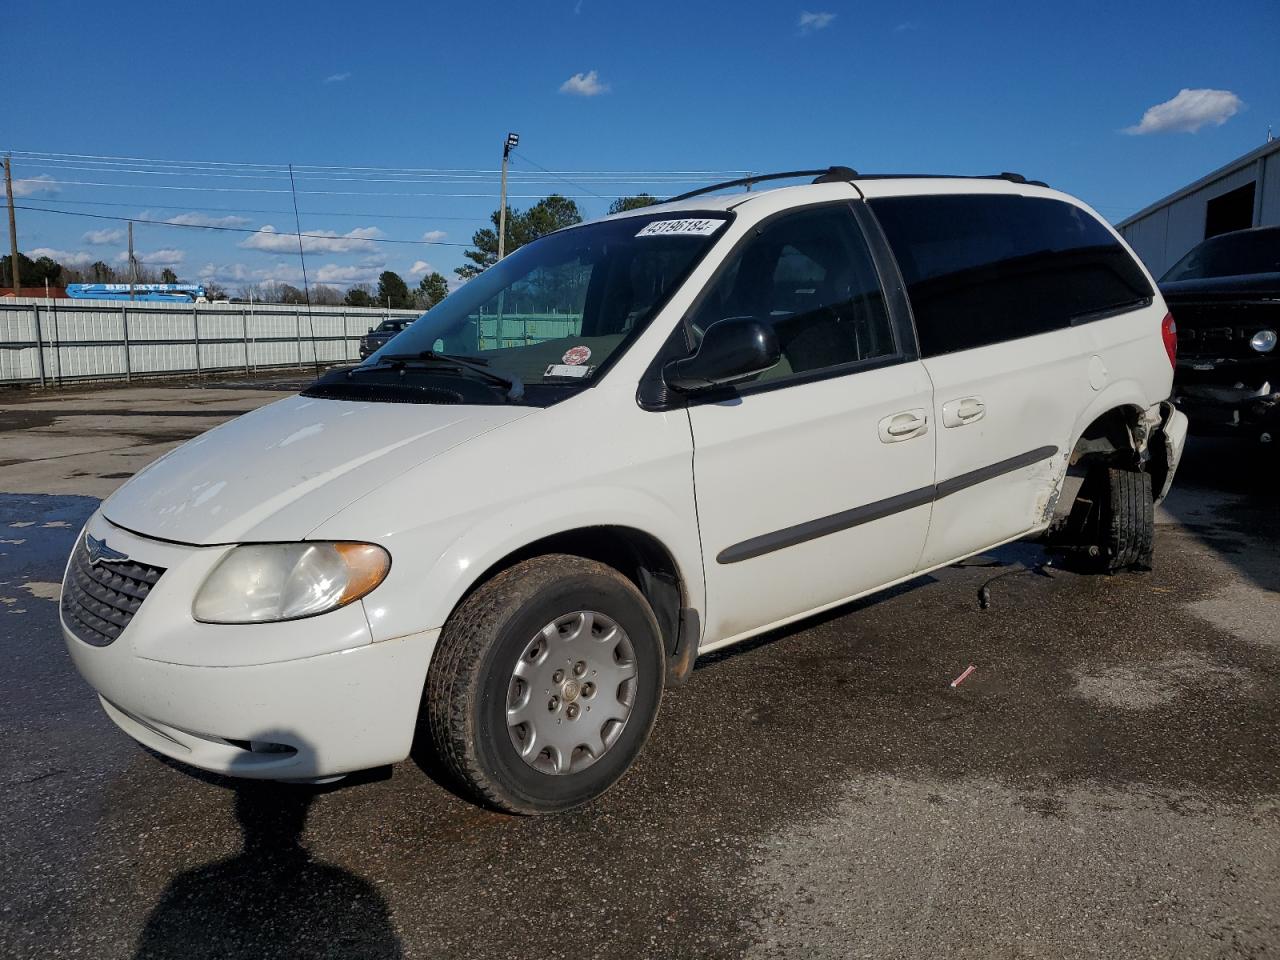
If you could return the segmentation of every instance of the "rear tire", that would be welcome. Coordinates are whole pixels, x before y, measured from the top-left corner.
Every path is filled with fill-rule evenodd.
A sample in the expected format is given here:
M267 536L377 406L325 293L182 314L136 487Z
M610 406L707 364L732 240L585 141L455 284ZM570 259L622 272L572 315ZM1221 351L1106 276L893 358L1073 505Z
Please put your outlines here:
M1098 490L1098 565L1103 572L1115 573L1125 569L1151 570L1154 539L1154 502L1151 476L1142 471L1100 466L1096 472L1102 489Z
M665 661L659 626L642 593L618 571L597 562L567 555L549 555L520 562L479 587L459 605L444 628L428 674L424 707L433 745L444 766L468 794L486 805L515 814L544 814L568 809L600 796L623 775L644 744L656 717L663 689Z

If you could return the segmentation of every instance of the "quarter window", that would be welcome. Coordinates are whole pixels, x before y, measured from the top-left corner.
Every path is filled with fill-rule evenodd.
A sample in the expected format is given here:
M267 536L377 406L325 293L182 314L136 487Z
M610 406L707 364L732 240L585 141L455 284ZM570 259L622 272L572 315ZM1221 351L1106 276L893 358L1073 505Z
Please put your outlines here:
M1005 195L901 196L869 201L887 236L907 286L923 356L943 354L1060 329L1082 319L1144 304L1153 296L1150 284L1134 260L1105 227L1082 208L1058 200Z
M847 206L832 206L805 210L776 219L736 252L695 311L690 325L696 341L710 324L726 318L750 316L772 324L783 354L780 364L758 378L763 382L896 353L896 347L875 267L860 232Z

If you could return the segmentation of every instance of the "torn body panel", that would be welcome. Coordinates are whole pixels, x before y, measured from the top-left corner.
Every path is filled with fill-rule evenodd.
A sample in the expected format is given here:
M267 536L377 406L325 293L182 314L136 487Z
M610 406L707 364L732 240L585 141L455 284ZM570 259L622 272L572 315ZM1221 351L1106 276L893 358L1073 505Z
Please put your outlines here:
M1098 418L1086 429L1067 459L1067 468L1049 519L1048 537L1057 547L1092 549L1096 544L1098 535L1100 487L1089 479L1109 469L1142 471L1151 475L1152 502L1158 504L1168 493L1184 448L1187 432L1187 418L1167 400L1148 408L1118 407Z
M1049 474L1048 481L1044 488L1044 494L1038 499L1036 515L1041 526L1049 526L1054 522L1059 505L1062 501L1069 477L1070 452L1062 452L1043 463Z

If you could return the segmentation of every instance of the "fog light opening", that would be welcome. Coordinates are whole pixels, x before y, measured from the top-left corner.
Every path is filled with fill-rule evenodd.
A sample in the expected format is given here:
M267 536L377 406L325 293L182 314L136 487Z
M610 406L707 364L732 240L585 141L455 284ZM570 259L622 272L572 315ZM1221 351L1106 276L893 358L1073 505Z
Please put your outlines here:
M261 754L293 754L297 752L296 748L286 744L257 740L250 740L248 743L248 748L252 753Z

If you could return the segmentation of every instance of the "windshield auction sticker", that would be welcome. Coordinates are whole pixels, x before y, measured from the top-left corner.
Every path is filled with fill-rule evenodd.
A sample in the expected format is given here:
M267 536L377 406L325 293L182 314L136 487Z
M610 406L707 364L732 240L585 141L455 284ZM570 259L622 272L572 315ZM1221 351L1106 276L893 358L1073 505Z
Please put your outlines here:
M581 365L586 363L590 358L592 354L590 348L584 345L580 345L573 347L566 351L562 358L563 363L569 365Z
M686 235L707 236L715 232L725 221L721 219L696 218L698 219L674 219L653 221L648 224L637 233L636 237L676 235Z
M587 366L550 364L544 373L544 377L556 377L583 378L589 376L595 368Z

